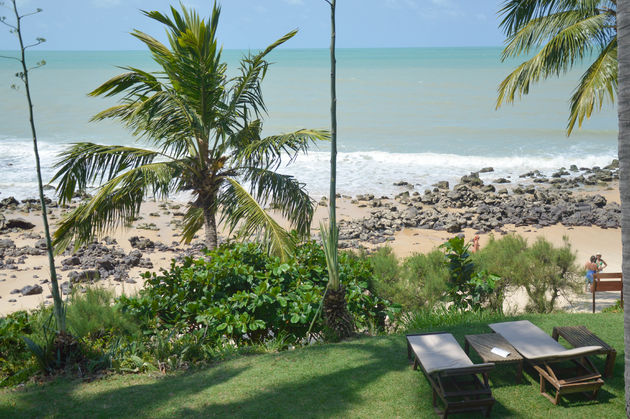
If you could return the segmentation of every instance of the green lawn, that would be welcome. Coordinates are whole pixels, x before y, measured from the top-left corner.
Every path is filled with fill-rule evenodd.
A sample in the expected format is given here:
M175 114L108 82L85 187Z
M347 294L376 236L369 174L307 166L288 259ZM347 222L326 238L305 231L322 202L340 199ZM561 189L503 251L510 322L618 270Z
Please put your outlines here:
M365 338L343 343L317 346L276 354L245 356L193 372L166 375L150 374L116 376L90 383L62 380L44 385L29 385L20 389L7 389L0 391L0 417L116 417L129 418L178 417L344 417L388 418L434 417L431 402L431 389L421 372L413 371L406 358L405 336L396 336ZM536 374L527 368L522 385L514 384L514 365L499 366L491 376L491 384L496 401L491 417L536 418L625 418L623 370L623 314L558 314L525 316L550 334L554 325L585 325L618 350L614 378L607 379L596 401L591 401L580 395L572 395L556 407L540 394ZM447 328L463 343L463 334L490 332L485 324L471 323ZM596 357L596 366L603 372L604 357Z

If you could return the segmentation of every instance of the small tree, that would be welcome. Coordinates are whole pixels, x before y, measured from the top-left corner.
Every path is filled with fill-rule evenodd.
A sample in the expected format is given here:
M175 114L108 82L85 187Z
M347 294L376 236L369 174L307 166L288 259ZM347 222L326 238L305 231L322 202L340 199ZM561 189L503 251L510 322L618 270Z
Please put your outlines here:
M497 282L500 278L498 276L490 274L485 270L478 270L473 261L469 252L470 244L466 244L462 237L454 237L439 247L445 251L446 257L446 264L449 270L449 278L447 286L447 293L453 303L453 308L459 310L465 310L470 309L477 310L482 308L486 304L496 288Z
M35 42L25 46L22 35L22 19L41 12L40 8L33 12L24 14L20 14L16 4L16 0L10 0L15 18L15 24L8 23L5 17L0 17L0 22L9 27L11 33L15 34L18 38L20 49L20 58L8 56L0 56L3 58L10 59L20 62L22 70L15 74L24 84L28 106L30 127L32 134L38 182L39 196L41 205L44 230L47 248L51 281L52 293L54 304L54 312L59 333L65 332L66 328L65 323L65 315L63 303L59 290L51 242L51 238L47 216L46 204L43 189L40 160L38 150L36 129L34 119L32 98L31 98L29 78L29 71L44 66L46 61L40 61L35 66L28 68L26 58L26 50L45 42L45 38L37 38ZM0 5L4 5L4 2L0 2ZM15 85L11 87L18 88Z

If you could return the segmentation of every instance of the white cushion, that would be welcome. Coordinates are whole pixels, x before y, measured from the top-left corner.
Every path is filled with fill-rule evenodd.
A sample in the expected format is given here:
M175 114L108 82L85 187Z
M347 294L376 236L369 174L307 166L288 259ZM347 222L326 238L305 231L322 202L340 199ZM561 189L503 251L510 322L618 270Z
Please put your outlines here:
M420 362L428 374L449 369L469 367L474 365L452 334L446 333L438 334L416 335L407 336L408 341Z
M500 334L524 357L528 360L574 358L583 355L593 354L602 349L600 346L588 346L571 349L567 349L538 327L527 320L515 321L490 324L489 327L495 332Z

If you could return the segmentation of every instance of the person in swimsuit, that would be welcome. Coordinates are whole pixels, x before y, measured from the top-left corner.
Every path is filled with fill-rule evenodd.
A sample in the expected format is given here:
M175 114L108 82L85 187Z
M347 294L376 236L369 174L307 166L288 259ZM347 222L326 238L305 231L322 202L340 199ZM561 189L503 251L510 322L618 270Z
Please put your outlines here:
M602 254L600 253L596 253L596 257L597 271L599 272L603 270L603 269L607 267L607 263L602 259Z
M594 278L593 275L597 272L598 272L597 260L596 256L591 256L589 262L585 263L586 275L587 282L586 285L586 290L588 293L589 287L589 285L593 283Z

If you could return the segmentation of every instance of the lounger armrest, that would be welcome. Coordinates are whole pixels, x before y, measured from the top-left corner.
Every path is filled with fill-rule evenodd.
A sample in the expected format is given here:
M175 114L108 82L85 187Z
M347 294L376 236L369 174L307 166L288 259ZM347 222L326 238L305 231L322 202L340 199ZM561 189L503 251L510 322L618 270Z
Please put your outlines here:
M434 372L444 376L457 376L462 375L477 374L488 373L494 369L495 365L494 363L485 363L483 364L476 364L468 367L447 369Z
M545 354L540 356L534 357L529 357L528 360L541 360L545 361L556 360L573 359L595 354L600 353L603 348L600 346L586 346L584 347L579 347L555 353L549 354Z

